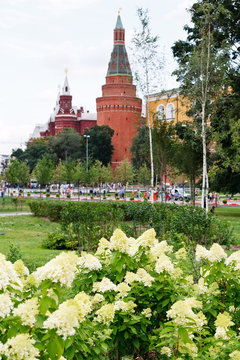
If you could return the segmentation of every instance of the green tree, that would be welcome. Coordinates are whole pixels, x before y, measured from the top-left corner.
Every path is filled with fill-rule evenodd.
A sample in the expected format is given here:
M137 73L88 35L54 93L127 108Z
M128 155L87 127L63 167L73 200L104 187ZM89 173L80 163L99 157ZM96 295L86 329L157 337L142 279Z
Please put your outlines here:
M137 127L137 132L136 136L132 139L132 144L130 149L131 151L131 161L134 168L135 169L139 169L143 166L146 165L150 170L150 158L149 137L149 130L147 126L143 124L143 125Z
M37 180L40 185L40 190L42 186L45 186L49 184L54 178L54 166L51 160L47 155L46 155L39 159L33 173Z
M210 185L212 190L219 191L224 191L231 194L239 193L240 189L240 118L238 106L240 99L240 95L235 92L226 95L219 99L217 105L216 110L211 119L215 146L214 147L215 151L213 154L213 165L210 170Z
M125 185L128 183L132 183L135 175L134 171L131 165L128 160L128 159L125 158L117 168L116 167L115 174L116 180L120 182L124 185Z
M150 185L151 178L151 174L149 168L145 163L138 169L138 171L136 173L136 177L137 181L144 185L145 186Z
M60 133L53 137L49 138L49 146L56 155L58 159L65 160L69 157L73 160L75 160L83 158L85 154L84 150L84 146L82 138L74 129L70 128L64 128Z
M164 60L159 50L159 37L151 35L150 20L148 10L144 10L141 8L137 8L137 13L140 24L140 31L136 30L132 39L135 64L135 77L142 93L146 101L146 113L148 121L149 141L150 164L151 168L151 185L153 188L154 180L154 163L153 159L152 136L149 105L149 94L161 86L162 72Z
M222 41L221 46L215 41L216 35L214 27L216 16L221 13L224 17L224 10L215 0L201 0L194 4L190 11L192 16L193 28L186 27L188 34L186 41L179 41L174 44L173 49L173 53L178 63L178 68L174 73L181 84L181 94L190 100L191 105L189 114L194 118L196 129L201 129L203 161L202 186L202 207L204 207L204 198L208 196L208 191L209 185L208 178L207 139L206 134L207 124L213 112L214 104L218 96L222 96L228 90L227 73L229 65L229 46ZM205 210L208 211L208 202Z
M195 129L192 123L187 122L185 123L178 123L175 125L176 133L176 144L175 148L174 161L175 165L178 170L179 174L183 174L190 180L191 188L191 197L195 205L195 186L196 180L200 175L202 163L202 142L201 137L197 134Z
M160 178L161 186L165 181L165 185L169 175L171 171L171 167L175 165L173 161L175 152L175 130L173 124L168 122L164 119L159 118L157 113L154 118L154 124L152 132L153 136L153 144L154 164L156 176L156 183L158 178Z
M103 163L102 164L106 166L107 164L111 162L111 158L113 153L114 148L112 144L112 137L114 134L114 130L112 130L109 126L105 125L100 126L96 125L92 126L94 127L91 127L90 131L86 130L84 132L85 135L90 135L90 137L88 141L89 151L89 155L92 159L94 161L98 160Z
M17 160L11 160L11 161L8 167L5 171L3 175L4 180L11 184L17 184L18 182L18 175L19 161Z

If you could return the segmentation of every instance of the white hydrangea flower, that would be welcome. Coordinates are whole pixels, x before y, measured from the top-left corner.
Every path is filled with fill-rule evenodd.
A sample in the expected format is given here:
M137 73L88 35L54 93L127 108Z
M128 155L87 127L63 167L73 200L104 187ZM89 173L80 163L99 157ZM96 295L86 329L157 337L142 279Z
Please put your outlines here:
M102 237L99 242L98 245L97 252L96 250L96 255L105 255L111 253L110 246L110 242L103 237Z
M147 319L151 318L152 314L151 308L146 308L140 313L143 315L147 318L149 318Z
M173 249L173 246L169 246L165 240L158 243L156 243L150 250L151 255L155 257L156 259L166 253L171 253Z
M101 263L98 258L90 254L86 253L82 253L82 255L78 260L77 265L79 265L79 267L84 269L85 268L89 269L90 271L97 270L101 270L102 266Z
M102 293L113 290L114 291L116 291L116 285L109 279L105 277L100 281L102 282L97 282L93 283L93 291L95 292L97 291Z
M171 356L172 352L170 348L165 346L164 345L161 349L160 353L163 355L167 355L169 358Z
M137 238L137 243L138 241L139 246L146 247L153 246L158 242L156 238L156 233L154 229L152 228L144 232L141 236Z
M231 315L226 312L218 314L216 321L215 319L215 323L216 329L215 338L219 339L220 338L227 340L229 338L227 335L228 328L234 325L234 322L231 321L232 319Z
M77 269L76 265L77 265L79 259L77 255L73 252L64 253L64 252L55 258L51 260L43 266L38 268L32 275L40 282L47 279L51 280L53 282L59 282L61 286L65 286L70 287L75 276Z
M128 238L128 243L127 254L131 257L132 257L136 254L139 249L139 245L138 241L133 238L129 237L131 238Z
M175 323L180 326L190 325L193 326L192 321L195 322L195 326L197 329L201 329L204 324L206 324L206 319L203 313L199 311L198 315L193 312L192 308L199 309L203 308L202 307L202 303L194 298L187 298L184 300L180 300L173 304L171 308L167 312L167 317L170 318L174 319Z
M113 234L110 240L110 249L112 250L116 250L122 253L127 253L128 249L128 239L124 232L122 230L118 229L116 229Z
M126 302L122 300L119 300L115 302L114 307L115 311L132 312L134 311L134 309L137 305L132 301L130 301Z
M233 351L230 355L229 355L231 359L236 360L240 360L240 351L238 350Z
M171 261L169 257L163 253L159 256L159 257L156 263L155 267L155 271L159 274L165 271L171 275L174 270L174 266Z
M125 297L129 294L127 293L131 290L131 286L130 288L129 285L125 282L121 282L123 283L119 283L116 287L116 291L119 292L119 296L121 297Z
M196 260L199 261L204 260L208 260L209 258L209 250L208 250L204 247L198 244L197 243L196 250Z
M196 260L198 261L203 260L207 260L210 262L219 262L227 258L227 255L223 249L219 244L215 243L211 246L210 250L208 250L202 246L201 245L197 245L196 250Z
M240 269L240 250L238 251L237 251L233 253L225 260L225 264L227 265L231 265L234 264L235 266L234 270L236 271Z
M128 284L130 284L134 282L134 281L138 281L138 275L135 273L127 271L125 277L125 282Z
M34 324L36 320L35 316L39 314L38 302L38 298L36 297L34 297L30 299L25 301L24 303L19 304L17 308L14 309L13 314L15 316L16 316L20 317L23 325L27 325L28 326L33 327Z
M80 322L84 321L88 313L92 310L92 306L90 296L82 292L78 294L73 299L68 300L59 305L59 309L55 311L49 316L47 320L44 321L43 326L46 329L56 329L58 335L63 336L63 340L64 339L75 334L75 329L79 327Z
M104 301L105 299L103 295L101 294L97 294L99 293L95 294L93 298L92 299L92 304L95 305L96 305Z
M34 348L35 340L31 338L29 334L20 334L16 336L9 339L6 343L2 345L0 350L2 354L6 356L8 360L38 360L39 358L39 351L35 346Z
M105 304L107 305L103 305L99 310L96 311L97 318L96 316L96 321L100 322L104 324L109 325L110 322L113 321L115 313L115 308L114 304Z
M29 271L27 267L26 267L21 259L18 260L13 264L14 268L19 276L29 275Z
M10 261L6 261L5 255L1 254L0 255L0 290L6 291L8 285L10 285L15 289L22 290L23 286L23 285L13 265Z
M137 271L137 274L136 274L138 278L138 281L143 283L145 287L146 286L150 287L152 284L152 283L155 279L144 269L143 268L139 268Z
M10 315L10 313L13 308L13 304L10 297L8 293L2 293L4 294L0 294L0 317L3 318L4 318Z
M215 243L211 246L209 256L209 261L212 262L219 262L227 258L227 255L223 248L219 245L219 244Z

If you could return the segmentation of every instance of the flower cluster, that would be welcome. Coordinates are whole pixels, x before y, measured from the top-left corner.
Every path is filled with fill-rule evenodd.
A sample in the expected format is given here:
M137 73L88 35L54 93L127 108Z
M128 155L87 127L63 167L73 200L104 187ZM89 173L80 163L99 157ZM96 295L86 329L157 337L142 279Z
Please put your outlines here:
M76 265L77 265L79 259L77 255L73 252L64 253L63 252L55 258L51 260L45 265L37 269L33 274L39 284L43 280L49 279L53 282L59 282L62 286L66 286L70 287L75 277L75 273L77 269Z
M22 289L22 284L20 279L15 269L14 270L14 266L10 261L6 261L6 259L4 255L2 254L0 254L0 290L6 291L5 290L7 289L8 285L10 285L14 288L18 289Z
M10 297L8 293L2 293L4 294L0 294L0 317L3 318L4 318L10 315L10 313L13 307L13 304Z
M218 340L220 338L226 340L228 339L228 337L227 333L229 329L228 329L229 327L234 325L234 323L230 320L232 320L231 316L226 312L218 314L217 318L215 322L216 330L215 336Z
M35 346L34 348L35 340L31 338L29 334L18 334L18 335L9 339L8 340L4 345L0 343L0 354L5 355L8 359L15 360L35 360L39 359L39 351Z
M102 267L101 263L98 258L90 254L86 253L82 253L82 256L78 259L77 266L78 264L80 268L87 269L91 271L96 270L101 270Z
M27 300L23 303L21 303L18 307L14 309L13 314L15 316L16 316L20 317L23 325L26 325L31 327L33 326L35 322L35 318L39 313L38 303L38 299L37 297L33 297L33 298Z
M97 314L96 321L97 321L104 324L109 325L109 323L113 321L115 313L115 308L114 304L104 304L100 309L96 311L96 316Z
M93 285L93 292L97 292L104 293L108 291L116 291L116 285L109 279L105 277L99 282L95 282Z
M54 311L45 321L43 325L45 329L56 329L58 335L63 336L64 339L75 334L76 330L74 329L79 328L80 322L84 321L86 317L90 312L92 308L91 297L82 292L77 294L74 299L70 299L59 305L58 310Z
M208 250L202 246L201 245L197 245L196 250L196 259L197 261L206 260L212 263L215 262L219 262L227 258L227 255L223 249L219 244L216 243L211 246L210 250Z
M171 308L167 313L167 317L170 318L174 319L175 324L179 326L185 326L190 325L193 327L197 328L198 330L201 329L204 324L206 324L206 319L203 313L200 310L196 315L193 311L193 307L195 309L201 309L202 307L202 302L194 298L187 298L184 300L180 300L173 304Z

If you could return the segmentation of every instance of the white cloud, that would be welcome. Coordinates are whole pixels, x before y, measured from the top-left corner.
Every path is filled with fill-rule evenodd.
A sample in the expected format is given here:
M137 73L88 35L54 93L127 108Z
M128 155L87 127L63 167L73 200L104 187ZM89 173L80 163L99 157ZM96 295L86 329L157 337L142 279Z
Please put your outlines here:
M33 18L28 13L21 10L17 10L16 8L0 8L1 9L0 26L1 28L8 29L15 27L20 24L22 24L30 21Z
M61 14L65 12L65 11L69 11L78 10L86 7L95 3L97 3L101 0L40 0L38 5L40 9L44 9L49 11L53 11L59 14Z

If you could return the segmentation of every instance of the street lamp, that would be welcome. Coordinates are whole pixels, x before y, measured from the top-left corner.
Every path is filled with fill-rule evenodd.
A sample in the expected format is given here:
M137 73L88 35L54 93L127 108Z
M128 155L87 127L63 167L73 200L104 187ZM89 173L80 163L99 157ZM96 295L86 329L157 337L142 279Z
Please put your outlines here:
M88 172L88 140L90 137L90 135L83 135L84 138L86 138L86 172Z

